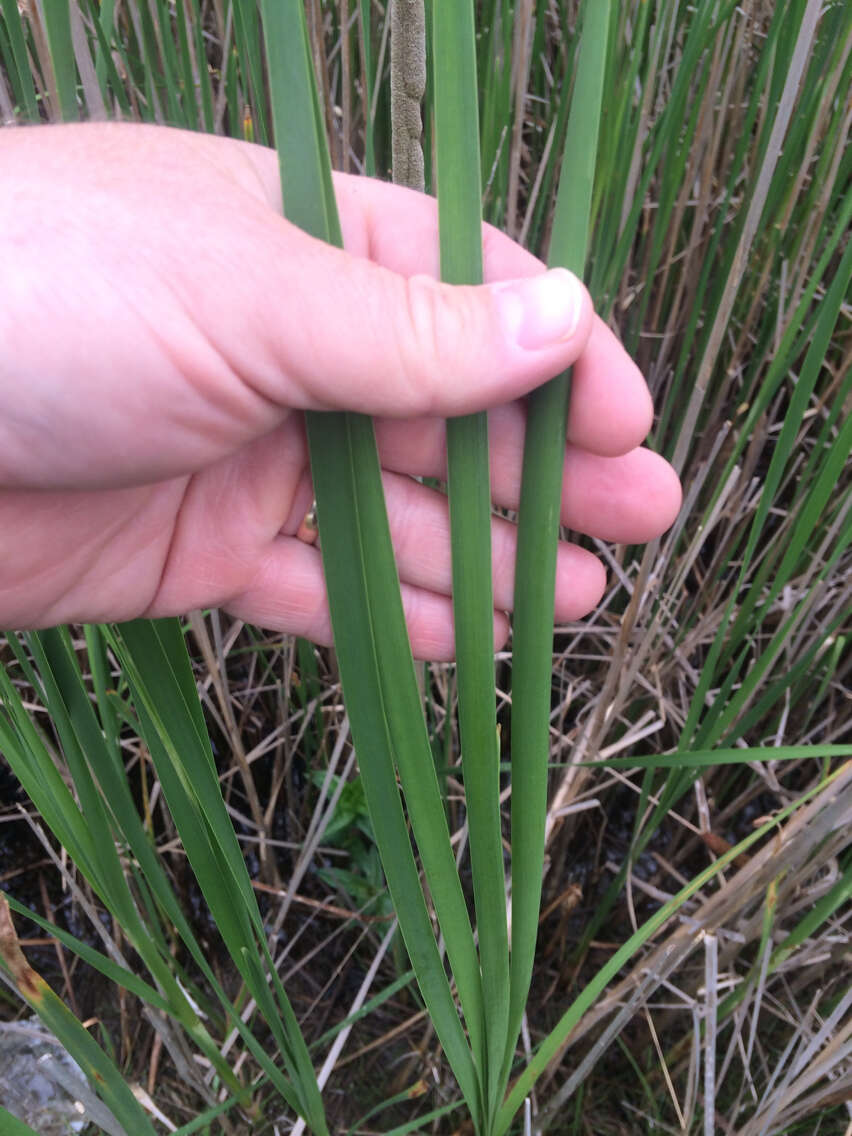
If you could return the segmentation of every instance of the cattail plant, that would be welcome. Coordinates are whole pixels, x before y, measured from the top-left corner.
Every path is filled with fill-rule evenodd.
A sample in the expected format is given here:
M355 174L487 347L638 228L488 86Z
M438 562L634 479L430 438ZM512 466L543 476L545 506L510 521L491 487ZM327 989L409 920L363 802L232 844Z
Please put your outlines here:
M481 283L483 215L583 277L649 375L659 410L650 442L684 473L688 505L669 535L643 549L602 547L615 579L594 622L571 626L567 664L554 666L554 585L571 376L562 374L529 396L518 527L509 745L497 733L493 623L488 416L470 415L446 423L461 767L468 848L460 873L447 800L407 636L372 422L361 414L307 414L307 431L339 673L370 822L408 960L370 1004L375 1010L408 985L426 1014L456 1085L434 1109L420 1108L414 1091L388 1092L352 1130L384 1124L373 1112L407 1106L399 1136L449 1117L483 1136L535 1130L583 1132L582 1109L604 1109L583 1087L619 1045L661 1126L711 1134L718 1115L746 1134L786 1131L831 1102L849 1057L831 1041L850 1005L829 971L852 886L848 845L852 776L839 711L848 683L850 373L846 320L851 267L847 89L852 48L849 8L810 0L775 5L441 0L394 0L377 26L376 5L275 0L20 3L0 0L0 117L6 123L123 117L233 135L277 147L285 216L317 238L341 244L328 151L373 173L391 153L396 179L438 193L440 276L451 284ZM1 976L73 1054L100 1097L115 1132L154 1134L162 1114L29 963L15 926L28 917L137 1005L197 1104L197 1115L175 1132L272 1130L281 1112L319 1136L333 1129L315 1068L366 1012L367 979L347 1017L318 1038L285 991L283 951L235 832L181 623L138 621L126 625L5 634L0 682L0 751L32 805L64 884L93 917L98 943L83 942L13 897L0 896ZM529 1022L530 1051L518 1047L533 976L545 873L566 881L576 812L614 792L606 778L635 797L625 851L583 913L554 1023ZM782 1079L746 1063L743 1084L727 1090L738 1053L752 1053L766 991L782 1002L798 959L814 1029L777 1047ZM670 1031L652 1073L635 1062L626 1027L663 983L682 984L689 1028ZM221 941L230 972L225 978L187 914L152 827L156 795ZM324 751L317 659L304 643L294 650L302 683L283 694L303 714L312 757ZM637 862L665 838L688 851L639 912ZM625 923L612 918L628 886L633 927L601 962L589 960ZM692 981L690 964L700 952L703 975L726 974L717 992ZM0 1108L0 1132L31 1131ZM563 709L576 672L582 710ZM322 797L327 822L345 779ZM511 787L510 824L501 813L501 790ZM391 21L391 91L383 83ZM695 844L714 857L695 868ZM774 1009L766 1047L782 1025ZM547 1073L549 1101L535 1098Z

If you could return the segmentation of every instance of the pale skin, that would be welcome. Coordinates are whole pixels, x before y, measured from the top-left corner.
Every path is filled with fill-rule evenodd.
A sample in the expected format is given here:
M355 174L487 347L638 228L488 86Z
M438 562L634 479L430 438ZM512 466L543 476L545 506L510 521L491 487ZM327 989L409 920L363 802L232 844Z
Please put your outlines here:
M412 645L418 657L445 661L453 652L447 500L412 478L445 476L444 417L489 409L493 501L510 509L518 504L526 393L573 363L574 383L566 445L561 520L569 528L609 541L639 543L658 537L673 522L682 500L677 476L664 460L641 445L652 423L652 406L644 380L611 331L594 315L587 292L563 274L544 275L541 263L496 230L484 228L485 280L501 287L451 288L438 284L437 210L430 198L367 179L338 176L335 185L347 251L333 249L304 235L282 218L277 157L262 147L161 128L113 124L0 130L0 481L0 626L17 628L181 614L213 605L266 628L332 642L320 550L295 536L312 498L303 411L336 408L375 414L388 509ZM595 608L605 590L605 571L594 554L562 541L557 562L556 621L577 620ZM512 602L515 528L493 519L495 646L505 641Z

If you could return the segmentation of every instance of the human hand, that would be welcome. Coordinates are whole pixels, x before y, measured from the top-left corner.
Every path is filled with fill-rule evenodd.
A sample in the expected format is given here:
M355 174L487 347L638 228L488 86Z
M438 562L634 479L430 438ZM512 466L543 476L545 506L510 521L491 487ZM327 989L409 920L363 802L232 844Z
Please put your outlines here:
M168 616L215 604L257 625L332 642L319 549L295 537L312 498L303 416L306 409L348 409L374 414L408 626L416 656L439 660L453 657L447 499L413 480L415 476L445 477L444 417L490 407L493 500L507 509L518 505L526 392L575 362L561 522L607 541L649 541L670 526L681 503L678 479L664 460L639 445L651 425L652 407L644 381L611 332L593 315L588 295L563 273L543 275L540 262L492 228L484 228L485 278L514 284L452 289L439 284L436 203L422 195L363 178L335 177L346 252L323 245L283 220L275 152L239 142L155 127L105 124L0 131L0 192L5 218L0 242L0 626L23 627ZM575 620L594 608L604 591L604 568L593 554L563 541L557 557L556 619ZM493 519L495 642L505 639L512 600L515 530L507 520Z

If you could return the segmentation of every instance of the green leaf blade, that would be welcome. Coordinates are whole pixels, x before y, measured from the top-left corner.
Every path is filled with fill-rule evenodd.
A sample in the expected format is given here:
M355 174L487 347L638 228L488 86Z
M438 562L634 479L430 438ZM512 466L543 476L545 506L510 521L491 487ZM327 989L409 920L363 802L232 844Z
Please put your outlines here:
M495 721L490 471L487 415L479 413L447 421L448 476L454 612L460 731L484 1006L485 1049L479 1063L487 1071L486 1088L488 1115L496 1108L509 1016L509 952L499 795L499 758ZM483 279L481 181L474 6L469 0L435 0L433 7L433 68L441 275L444 281L455 284L480 284Z
M503 1075L507 1079L531 979L537 933L543 865L549 735L555 575L570 378L564 373L533 393L529 401L519 514L513 641L512 766L512 934L510 1028ZM609 0L586 0L578 70L570 112L549 262L584 275L611 6Z
M480 1109L478 1079L438 951L422 892L397 791L394 764L398 766L408 808L468 1026L474 1037L483 1012L473 938L455 865L416 684L388 526L372 423L359 415L311 413L306 417L326 579L340 668L369 807L385 871L417 978L453 1070L474 1114ZM272 90L273 118L280 162L285 215L313 235L340 246L342 242L302 6L269 3L263 9Z

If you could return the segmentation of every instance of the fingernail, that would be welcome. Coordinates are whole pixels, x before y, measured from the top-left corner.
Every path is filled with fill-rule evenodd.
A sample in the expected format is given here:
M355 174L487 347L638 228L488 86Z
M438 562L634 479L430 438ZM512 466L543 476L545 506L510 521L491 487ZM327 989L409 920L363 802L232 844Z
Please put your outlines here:
M503 322L509 337L524 349L535 350L552 346L571 337L577 330L583 307L583 289L578 278L565 268L555 268L536 276L494 285L493 290L499 302Z

